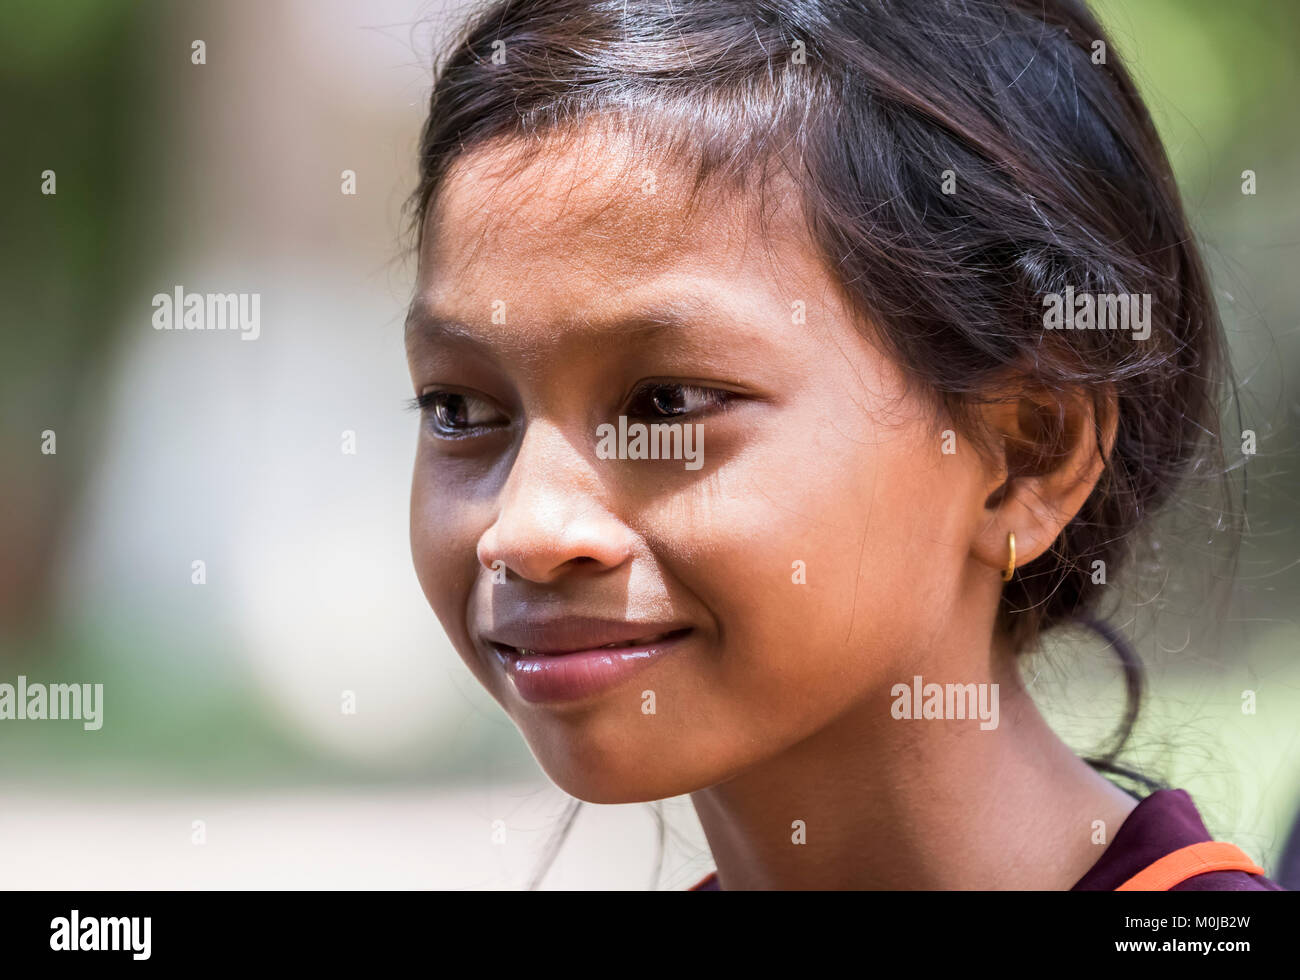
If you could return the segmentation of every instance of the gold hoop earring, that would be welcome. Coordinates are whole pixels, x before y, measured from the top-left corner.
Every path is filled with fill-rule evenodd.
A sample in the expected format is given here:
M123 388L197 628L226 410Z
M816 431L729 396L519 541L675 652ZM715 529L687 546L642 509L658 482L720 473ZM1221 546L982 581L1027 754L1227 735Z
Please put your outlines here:
M1016 565L1016 554L1015 537L1014 532L1008 532L1008 538L1009 556L1007 568L1002 572L1002 581L1010 581L1013 577Z

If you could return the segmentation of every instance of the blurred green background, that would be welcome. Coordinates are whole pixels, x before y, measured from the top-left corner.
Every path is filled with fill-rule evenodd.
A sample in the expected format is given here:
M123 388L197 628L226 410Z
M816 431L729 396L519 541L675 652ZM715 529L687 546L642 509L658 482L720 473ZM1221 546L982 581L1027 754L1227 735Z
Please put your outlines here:
M32 857L0 859L0 881L9 887L511 887L526 878L565 798L544 779L515 729L458 662L418 590L406 546L406 511L413 438L400 330L414 270L401 251L399 204L414 184L414 151L435 46L456 21L459 4L310 2L157 3L10 0L0 8L0 76L6 110L0 444L5 463L0 521L0 680L103 682L106 724L92 734L69 722L0 726L0 835L33 842ZM1134 584L1140 615L1125 623L1150 670L1149 700L1126 761L1190 790L1213 830L1273 865L1300 802L1300 540L1295 523L1300 219L1300 112L1296 108L1300 4L1255 0L1112 0L1094 5L1150 103L1211 265L1241 385L1242 426L1258 433L1258 454L1246 461L1249 525L1227 607L1206 604L1197 541L1170 526L1168 579ZM1052 645L1025 673L1054 722L1081 751L1100 745L1120 715L1120 688L1108 654L1088 639ZM587 807L548 886L644 887L653 862L654 829L644 807ZM193 292L261 292L264 336L250 345L229 334L167 334L150 329L150 297L180 285ZM692 883L710 864L687 801L668 803L675 830L664 886ZM40 454L42 431L57 432L57 455ZM345 169L357 172L358 194L339 194ZM193 560L207 562L207 585L190 584ZM340 713L341 690L356 692L357 714ZM1241 713L1244 689L1258 691L1258 713ZM57 195L39 193L44 170L56 171ZM1256 171L1258 194L1242 195L1242 171ZM357 455L339 451L343 431L356 433ZM211 834L206 848L192 846L196 820ZM194 40L206 43L206 64L191 63Z

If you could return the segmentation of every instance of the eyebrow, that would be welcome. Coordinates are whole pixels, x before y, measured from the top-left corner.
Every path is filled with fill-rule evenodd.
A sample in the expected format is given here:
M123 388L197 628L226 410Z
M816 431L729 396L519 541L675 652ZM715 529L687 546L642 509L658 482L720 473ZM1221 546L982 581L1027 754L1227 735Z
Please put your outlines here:
M682 296L656 302L648 306L598 318L580 317L571 321L565 328L576 336L586 335L592 340L613 337L619 338L695 328L708 321L734 321L739 318L734 314L726 313L707 300L692 296ZM486 346L486 339L480 331L460 319L445 316L431 309L422 297L418 297L410 306L406 320L406 335L417 333L427 340L456 340Z

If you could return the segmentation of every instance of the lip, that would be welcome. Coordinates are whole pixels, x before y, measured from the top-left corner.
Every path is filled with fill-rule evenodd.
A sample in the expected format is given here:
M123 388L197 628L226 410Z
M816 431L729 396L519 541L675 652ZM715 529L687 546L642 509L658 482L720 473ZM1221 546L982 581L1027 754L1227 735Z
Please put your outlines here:
M532 703L574 701L602 693L678 648L694 630L679 623L628 622L574 617L543 622L521 622L500 626L481 636L484 644L492 651L523 699Z

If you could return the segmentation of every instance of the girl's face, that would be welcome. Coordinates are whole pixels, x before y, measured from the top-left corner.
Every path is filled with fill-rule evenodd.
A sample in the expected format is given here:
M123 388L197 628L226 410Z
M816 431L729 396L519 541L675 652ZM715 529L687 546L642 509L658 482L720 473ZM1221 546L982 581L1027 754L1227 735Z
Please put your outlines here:
M764 240L747 200L715 198L689 220L683 217L685 175L629 157L628 143L609 139L558 141L520 174L493 174L502 150L475 151L457 162L427 227L408 335L410 374L423 407L410 513L414 559L424 592L466 664L517 724L546 773L566 792L590 802L634 802L675 796L712 786L779 754L855 711L889 721L890 691L974 631L988 648L998 575L972 559L971 541L985 522L986 473L964 442L950 455L931 413L847 315L798 218L791 189ZM683 441L678 458L633 458L636 425L672 424ZM619 458L619 416L629 429Z

